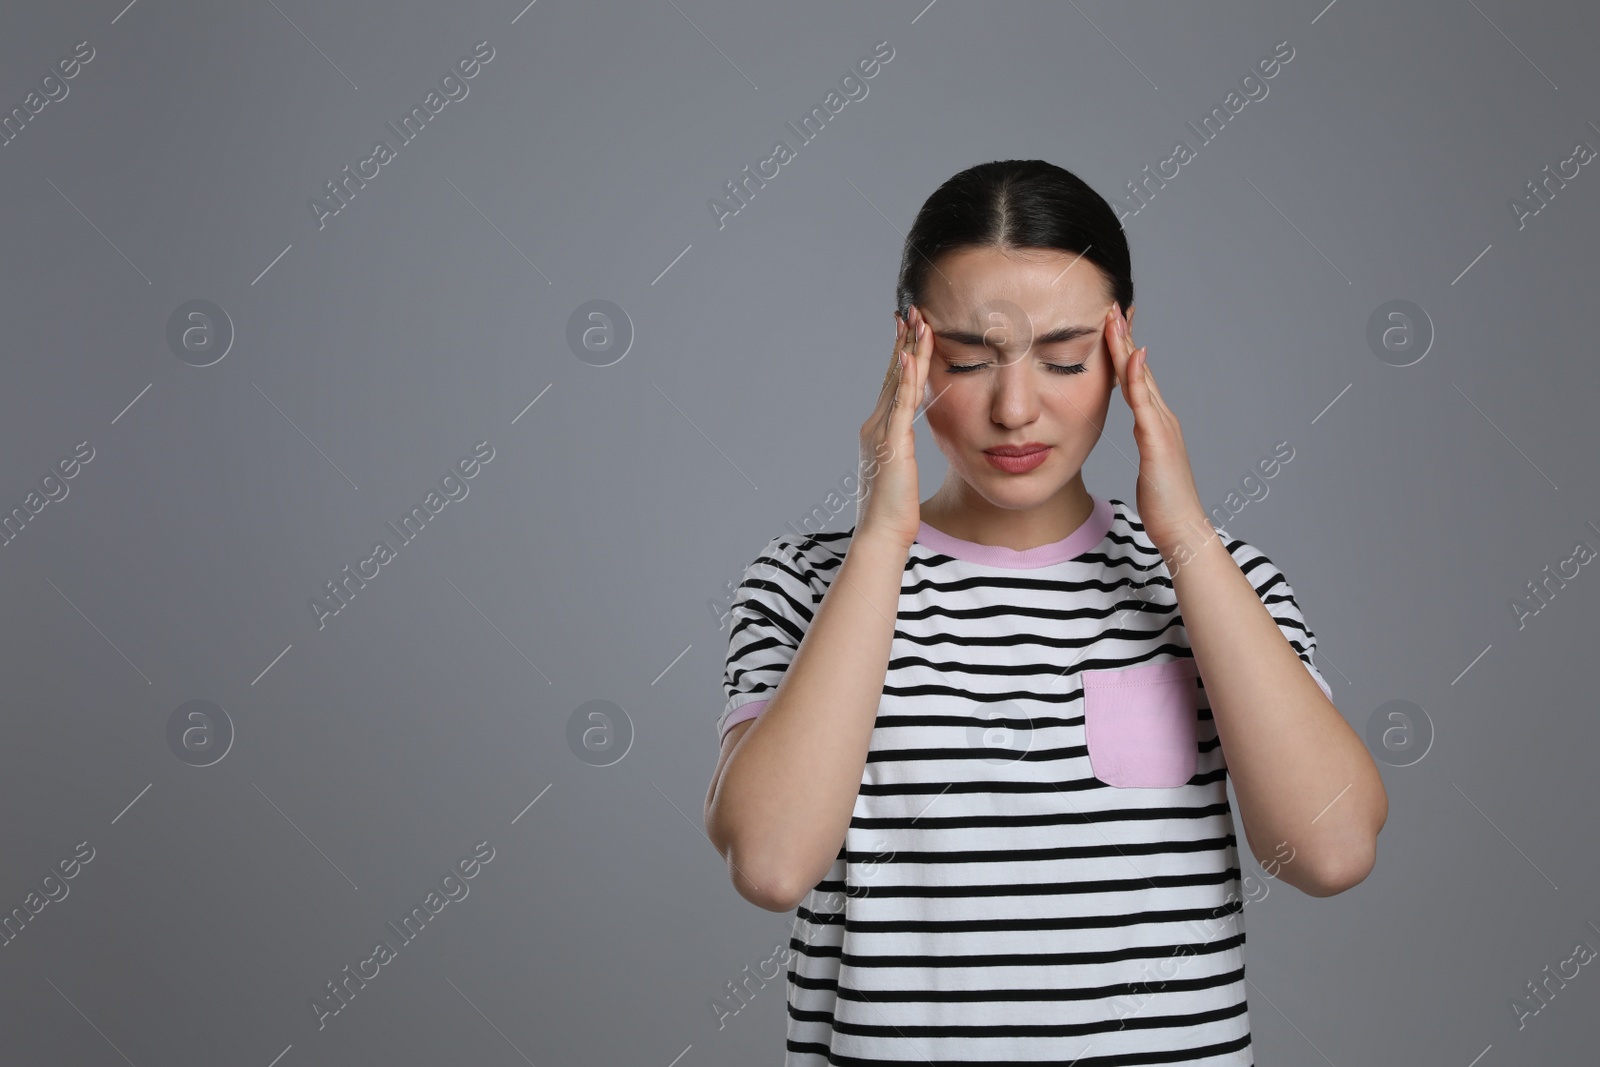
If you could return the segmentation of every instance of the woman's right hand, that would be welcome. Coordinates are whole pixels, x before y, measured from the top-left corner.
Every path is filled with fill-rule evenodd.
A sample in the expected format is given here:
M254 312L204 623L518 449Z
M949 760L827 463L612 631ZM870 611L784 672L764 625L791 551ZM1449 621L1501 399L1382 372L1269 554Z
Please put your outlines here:
M925 386L932 349L932 334L918 308L912 305L905 320L896 314L896 338L890 365L876 407L861 428L859 479L856 537L866 534L891 540L909 550L919 531L921 520L913 422Z

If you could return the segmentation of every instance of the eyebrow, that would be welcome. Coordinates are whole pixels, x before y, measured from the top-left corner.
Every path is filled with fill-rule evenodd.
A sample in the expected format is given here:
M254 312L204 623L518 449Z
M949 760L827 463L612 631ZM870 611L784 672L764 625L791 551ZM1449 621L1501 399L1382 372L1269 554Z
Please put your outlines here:
M1085 325L1070 325L1059 327L1047 333L1038 336L1033 339L1033 344L1040 345L1071 341L1087 335L1096 335L1102 332L1099 328ZM986 345L984 335L958 330L947 331L935 331L935 336L956 343L976 345Z

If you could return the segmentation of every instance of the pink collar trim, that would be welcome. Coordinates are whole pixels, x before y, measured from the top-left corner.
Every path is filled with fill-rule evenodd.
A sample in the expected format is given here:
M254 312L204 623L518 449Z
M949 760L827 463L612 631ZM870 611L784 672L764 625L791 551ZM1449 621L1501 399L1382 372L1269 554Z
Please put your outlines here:
M1099 544L1112 527L1116 511L1109 500L1091 495L1095 503L1090 516L1068 536L1058 541L1022 550L1001 546L981 544L956 538L922 522L915 541L935 552L986 566L1010 569L1031 569L1051 565L1076 558Z

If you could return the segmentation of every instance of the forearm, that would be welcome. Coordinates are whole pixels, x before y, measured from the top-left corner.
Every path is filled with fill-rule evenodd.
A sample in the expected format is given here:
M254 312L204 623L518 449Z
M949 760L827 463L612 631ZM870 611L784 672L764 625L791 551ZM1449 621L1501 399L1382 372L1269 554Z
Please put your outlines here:
M775 887L780 897L797 897L825 875L844 840L859 789L886 674L908 548L882 540L854 539L774 695L732 751L707 809L713 841L726 841L729 861L749 879Z
M1380 775L1364 744L1312 677L1222 542L1213 534L1173 565L1174 589L1245 822L1247 840L1258 862L1282 862L1276 876L1310 894L1323 895L1339 892L1364 878L1374 862L1377 835L1387 815L1387 800Z

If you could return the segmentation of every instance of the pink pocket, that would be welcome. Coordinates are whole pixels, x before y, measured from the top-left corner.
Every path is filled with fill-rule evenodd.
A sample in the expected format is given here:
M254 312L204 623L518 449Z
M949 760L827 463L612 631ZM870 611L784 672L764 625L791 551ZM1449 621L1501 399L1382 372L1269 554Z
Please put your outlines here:
M1195 774L1198 756L1196 666L1194 659L1178 659L1126 668L1082 671L1086 745L1092 774L1111 786L1127 788L1170 788L1183 785Z

